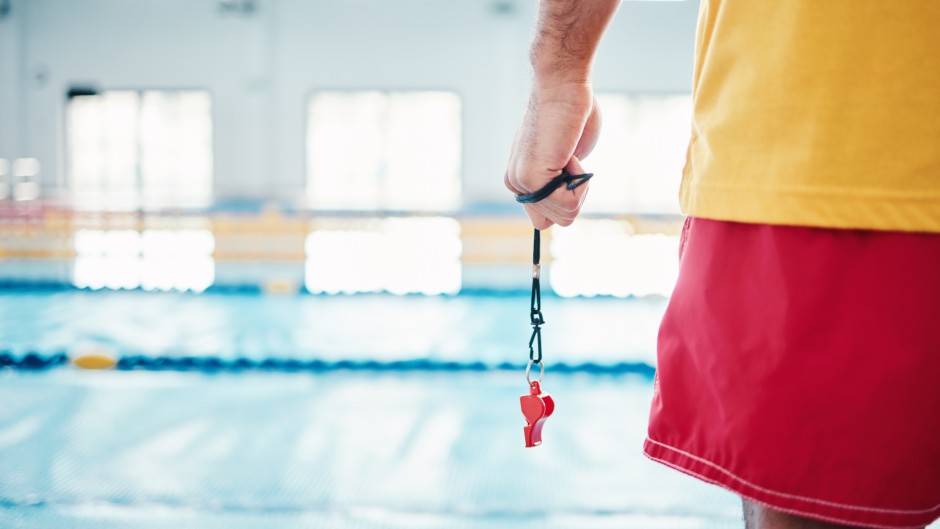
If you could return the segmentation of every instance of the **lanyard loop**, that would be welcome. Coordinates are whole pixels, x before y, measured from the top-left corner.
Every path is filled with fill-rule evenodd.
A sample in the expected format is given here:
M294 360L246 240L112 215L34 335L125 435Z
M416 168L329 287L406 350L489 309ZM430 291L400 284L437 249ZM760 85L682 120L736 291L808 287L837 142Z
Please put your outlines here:
M516 201L525 204L536 203L546 198L564 184L567 190L573 190L586 183L589 179L593 177L593 173L588 173L577 175L572 175L564 168L561 174L555 177L551 180L542 188L532 193L522 194L516 196Z

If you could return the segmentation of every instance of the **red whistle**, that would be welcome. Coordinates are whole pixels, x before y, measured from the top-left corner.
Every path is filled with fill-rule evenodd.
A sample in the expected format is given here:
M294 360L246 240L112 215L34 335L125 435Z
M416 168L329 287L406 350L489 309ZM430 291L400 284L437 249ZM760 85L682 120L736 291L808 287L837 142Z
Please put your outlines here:
M538 381L532 381L530 384L530 395L525 395L520 397L522 412L528 424L524 428L526 447L534 447L541 444L541 433L545 420L554 412L554 401L550 395L542 392Z

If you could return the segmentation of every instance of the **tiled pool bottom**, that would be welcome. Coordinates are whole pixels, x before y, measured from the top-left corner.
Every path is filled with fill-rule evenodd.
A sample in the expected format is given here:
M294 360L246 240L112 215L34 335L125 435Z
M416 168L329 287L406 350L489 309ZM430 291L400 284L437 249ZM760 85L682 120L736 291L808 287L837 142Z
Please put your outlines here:
M64 368L40 373L0 371L0 527L21 529L56 528L425 528L471 529L531 528L741 528L737 497L646 460L641 453L651 392L650 382L634 376L550 375L544 383L558 404L545 429L543 447L524 449L518 398L526 388L520 374L500 372L464 373L203 374L166 372L85 372Z

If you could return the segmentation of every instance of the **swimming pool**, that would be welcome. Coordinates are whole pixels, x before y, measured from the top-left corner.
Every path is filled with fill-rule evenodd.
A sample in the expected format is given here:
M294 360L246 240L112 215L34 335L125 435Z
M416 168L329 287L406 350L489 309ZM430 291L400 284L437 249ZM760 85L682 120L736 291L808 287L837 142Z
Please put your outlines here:
M394 296L384 295L341 296L161 293L138 291L93 291L65 289L40 292L33 290L9 291L0 297L0 315L4 324L0 333L0 351L22 354L32 351L44 354L100 349L119 355L239 357L258 360L268 358L389 361L423 359L447 362L482 362L489 368L504 362L524 363L527 358L529 295ZM610 365L625 361L655 365L654 347L658 323L666 304L663 299L569 298L546 297L545 356L550 368L557 363Z
M184 372L141 370L87 372L64 366L40 371L0 369L0 519L4 527L335 527L562 528L607 527L740 528L737 498L645 460L640 453L652 387L648 375L632 366L652 364L657 320L664 306L663 300L581 299L547 298L544 303L547 372L545 385L559 403L538 449L523 449L518 397L527 387L516 366L526 360L528 298L520 295L481 295L448 297L336 296L283 296L22 290L0 295L0 347L13 355L105 349L119 355L205 356L254 359L257 369ZM331 368L260 369L265 357L319 360ZM397 362L423 359L434 369L394 369Z

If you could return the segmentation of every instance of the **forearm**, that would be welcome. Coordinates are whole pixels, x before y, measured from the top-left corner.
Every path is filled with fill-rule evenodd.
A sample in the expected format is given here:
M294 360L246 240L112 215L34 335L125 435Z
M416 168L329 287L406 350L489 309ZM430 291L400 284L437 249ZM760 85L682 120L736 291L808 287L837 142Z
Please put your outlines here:
M589 79L592 62L602 35L620 4L620 0L539 0L537 26L529 56L535 72L536 81L557 81L586 83Z
M590 83L591 68L597 48L603 34L619 5L620 0L539 0L537 24L530 55L535 74L527 108L521 125L515 137L504 179L506 187L517 196L541 189L564 169L573 175L586 173L580 161L592 151L600 130L600 114ZM541 202L523 205L536 229L544 229L554 224L569 226L578 215L589 184L570 189L565 186L557 189Z

